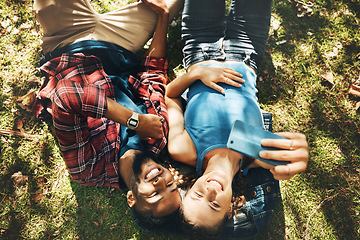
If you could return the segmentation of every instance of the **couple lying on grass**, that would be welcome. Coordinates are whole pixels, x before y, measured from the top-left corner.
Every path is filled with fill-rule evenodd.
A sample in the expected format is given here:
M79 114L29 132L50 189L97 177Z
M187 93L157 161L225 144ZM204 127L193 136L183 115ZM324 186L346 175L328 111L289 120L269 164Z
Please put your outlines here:
M97 14L87 0L57 0L53 1L35 0L34 5L35 12L44 32L42 48L45 54L41 68L46 80L39 92L33 110L37 116L43 118L51 116L64 160L73 179L81 184L89 186L110 186L129 189L127 198L135 219L141 226L149 230L178 231L194 234L240 238L252 238L266 228L273 213L279 192L278 179L288 179L306 169L308 158L306 137L299 133L281 133L284 139L262 139L261 146L281 148L275 151L261 151L259 156L264 159L287 160L289 164L275 167L227 148L226 143L235 120L243 120L247 128L264 126L263 118L256 97L256 80L258 69L261 63L268 33L271 13L271 0L232 0L229 13L225 16L225 0L164 0L144 0L105 14ZM166 36L168 23L183 7L182 26L184 45L184 64L187 72L173 80L166 87ZM169 153L171 159L194 167L199 176L182 199L172 172L161 164L157 156L164 151ZM139 65L135 54L151 36L153 41ZM240 186L242 197L233 202L233 188ZM188 88L186 100L181 95Z

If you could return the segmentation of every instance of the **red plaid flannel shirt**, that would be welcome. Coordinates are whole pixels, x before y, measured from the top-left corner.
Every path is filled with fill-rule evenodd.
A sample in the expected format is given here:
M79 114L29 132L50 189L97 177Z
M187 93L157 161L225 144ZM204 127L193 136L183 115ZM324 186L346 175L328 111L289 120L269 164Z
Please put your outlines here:
M104 71L100 60L96 57L78 53L73 55L66 54L47 62L41 67L46 79L39 92L33 110L36 116L42 118L49 114L52 116L56 134L64 160L73 179L81 184L94 187L99 185L121 187L118 165L120 141L119 133L120 129L119 124L104 117L107 106L106 97L115 99L114 90L110 79ZM147 57L141 66L141 70L136 77L131 76L129 80L134 86L135 94L144 100L149 113L161 115L165 120L163 126L163 139L157 140L150 140L149 149L157 154L165 147L168 130L168 119L164 97L166 79L165 78L167 63L166 59Z

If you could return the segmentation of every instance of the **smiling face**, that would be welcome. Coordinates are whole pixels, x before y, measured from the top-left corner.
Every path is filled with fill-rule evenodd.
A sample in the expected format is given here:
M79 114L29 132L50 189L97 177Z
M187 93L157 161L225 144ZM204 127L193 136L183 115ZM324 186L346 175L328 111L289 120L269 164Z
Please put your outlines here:
M153 217L158 218L171 214L179 208L181 202L181 198L176 184L172 175L168 169L157 163L153 160L149 158L145 158L140 160L135 159L133 168L135 176L132 190L135 200L134 204L137 211L150 213ZM131 203L128 204L132 207ZM129 203L129 196L128 201Z
M189 190L183 200L183 213L188 222L193 225L209 229L221 225L230 209L231 205L232 191L231 184L231 180L228 175L221 171L212 171L202 175Z

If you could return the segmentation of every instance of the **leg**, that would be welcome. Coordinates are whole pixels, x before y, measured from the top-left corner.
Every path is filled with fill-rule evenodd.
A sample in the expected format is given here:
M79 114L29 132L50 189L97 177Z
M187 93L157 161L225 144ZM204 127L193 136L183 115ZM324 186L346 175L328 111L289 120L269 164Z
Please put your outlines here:
M186 0L184 6L182 22L183 22L182 29L182 36L185 45L183 49L185 69L197 62L212 59L222 59L224 56L222 49L222 40L224 36L225 26L225 0Z
M246 64L257 70L260 66L263 57L270 24L272 0L253 0L249 1L243 0L232 0L231 6L227 22L226 31L226 35L224 43L224 50L226 53L226 60L232 60L245 61Z

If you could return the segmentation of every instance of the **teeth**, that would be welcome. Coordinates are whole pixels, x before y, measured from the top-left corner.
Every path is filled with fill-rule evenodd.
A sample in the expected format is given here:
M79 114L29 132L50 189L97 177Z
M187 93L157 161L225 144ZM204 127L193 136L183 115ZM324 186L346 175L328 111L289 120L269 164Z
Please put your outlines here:
M146 176L146 179L150 179L155 176L160 172L158 168L156 168L152 169Z

